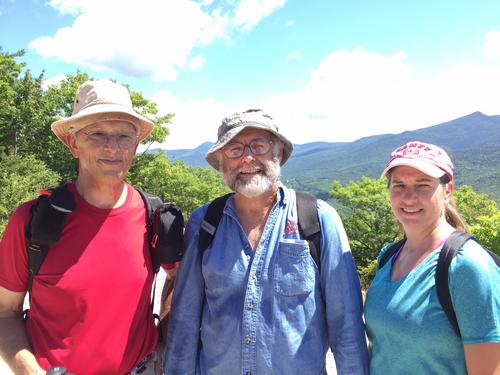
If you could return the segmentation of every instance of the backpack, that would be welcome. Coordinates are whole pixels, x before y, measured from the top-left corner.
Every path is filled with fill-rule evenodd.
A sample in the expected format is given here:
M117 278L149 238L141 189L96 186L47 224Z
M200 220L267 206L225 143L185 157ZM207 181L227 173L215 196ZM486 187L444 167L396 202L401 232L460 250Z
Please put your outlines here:
M42 192L30 209L30 219L25 229L29 270L28 290L31 296L33 278L38 272L48 253L50 247L58 241L62 232L67 215L75 210L76 203L72 192L67 189L67 185L62 185L54 189ZM149 248L155 277L151 306L152 312L154 308L154 296L156 284L156 277L161 264L174 264L182 259L182 248L184 221L182 213L177 205L170 203L165 203L158 197L136 188L145 204ZM155 320L160 318L155 314Z
M296 192L296 199L298 219L299 233L308 241L311 256L320 271L321 231L317 210L317 201L315 197L310 194L302 192ZM227 201L234 193L229 193L214 200L210 203L201 225L199 235L199 251L203 253L211 244L215 236L218 225L222 217L224 208Z
M459 326L453 306L449 289L448 276L448 272L451 262L458 252L468 240L473 240L480 244L471 234L459 231L454 231L444 243L439 255L438 262L436 267L435 280L438 299L451 325L457 336L461 337ZM407 239L404 239L389 246L387 250L378 262L377 269L381 269L400 248ZM500 257L491 251L483 247L483 248L491 257L498 267L500 265Z

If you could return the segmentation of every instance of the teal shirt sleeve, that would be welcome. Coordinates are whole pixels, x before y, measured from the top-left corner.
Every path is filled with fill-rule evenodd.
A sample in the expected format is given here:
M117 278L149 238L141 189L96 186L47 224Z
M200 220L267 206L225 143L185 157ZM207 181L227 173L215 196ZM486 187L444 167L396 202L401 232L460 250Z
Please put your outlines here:
M472 240L465 243L450 266L449 273L449 284L450 292L464 344L470 344L500 342L500 269L486 252L482 250L479 244Z

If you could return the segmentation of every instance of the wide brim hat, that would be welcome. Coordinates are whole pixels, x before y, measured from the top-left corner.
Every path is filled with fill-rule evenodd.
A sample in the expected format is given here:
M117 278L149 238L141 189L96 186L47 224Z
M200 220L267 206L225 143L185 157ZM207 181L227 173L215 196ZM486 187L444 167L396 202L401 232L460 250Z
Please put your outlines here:
M124 87L109 80L99 80L97 81L88 81L82 84L77 90L74 104L73 113L70 117L61 119L56 121L51 125L51 129L61 142L68 146L67 141L67 135L71 133L75 133L80 130L99 121L107 121L116 120L128 122L136 127L139 142L148 137L151 133L154 127L154 123L134 111L128 90Z
M446 174L447 174L452 182L453 178L453 172L454 166L448 154L441 148L435 145L421 142L419 141L412 141L394 150L391 154L386 166L381 174L381 178L385 177L392 168L399 166L406 166L414 168L431 177L439 178Z
M284 165L289 158L293 151L293 144L283 134L279 132L279 128L273 118L261 110L253 109L236 113L224 119L218 130L218 140L208 151L205 155L206 160L215 170L220 170L219 160L215 154L242 131L247 128L252 128L265 130L273 134L283 145L283 154L281 160L280 165Z

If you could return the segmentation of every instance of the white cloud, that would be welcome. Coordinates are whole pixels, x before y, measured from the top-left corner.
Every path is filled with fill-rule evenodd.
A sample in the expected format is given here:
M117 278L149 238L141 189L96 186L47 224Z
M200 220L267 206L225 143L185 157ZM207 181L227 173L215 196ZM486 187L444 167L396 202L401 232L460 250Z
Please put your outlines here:
M284 5L287 0L241 0L235 11L234 25L246 31L250 29L260 22L265 17Z
M286 60L287 62L290 61L300 60L302 57L301 53L295 49L287 54Z
M485 56L488 58L493 59L499 59L500 61L500 31L491 31L486 34L486 35L483 48Z
M65 78L66 80L66 75L64 74L58 74L50 78L43 80L42 85L43 90L47 90L50 86L59 85Z
M79 14L86 9L91 0L52 0L47 3L59 11L63 15L70 15L75 16Z
M200 70L203 66L205 61L205 58L202 56L198 55L191 58L189 64L189 69L192 71L196 71Z
M201 100L195 100L181 101L169 91L161 91L156 94L150 99L157 103L161 113L175 113L172 124L168 126L170 133L165 143L160 146L165 149L194 148L207 141L215 141L217 137L217 129L223 118L231 112L225 106L218 102L213 98L208 98Z
M434 125L478 111L491 115L500 114L500 65L490 64L486 61L473 64L458 63L422 78L423 74L418 68L409 62L410 58L402 51L387 55L358 48L349 51L345 50L334 51L321 61L311 73L307 82L302 88L263 99L260 103L236 102L237 108L228 108L213 98L183 102L170 93L160 93L153 98L163 110L176 114L165 148L193 148L205 141L215 141L217 128L224 116L244 108L262 108L275 117L284 133L295 143L305 143L315 141L351 141L366 136L387 133L398 133Z
M282 127L294 142L303 143L320 140L331 141L351 141L364 136L386 133L394 133L426 127L450 120L477 111L481 111L487 114L500 114L500 67L461 65L450 66L445 72L423 79L417 77L417 69L407 62L407 58L403 52L398 52L392 55L383 55L358 48L351 51L336 51L327 56L312 73L308 82L303 90L285 93L270 99L262 105L282 121Z
M285 3L286 0L243 0L235 5L229 2L217 7L209 0L199 2L192 0L105 0L52 0L48 3L62 14L74 15L75 19L72 26L61 28L52 36L41 36L32 41L29 46L42 56L57 59L99 71L117 72L126 76L143 77L150 77L154 80L174 80L180 70L194 67L200 68L201 57L192 56L194 48L200 48L218 39L229 39L236 28L248 30Z
M293 26L294 26L294 22L293 20L289 20L285 23L284 27L285 25L285 28L289 28Z

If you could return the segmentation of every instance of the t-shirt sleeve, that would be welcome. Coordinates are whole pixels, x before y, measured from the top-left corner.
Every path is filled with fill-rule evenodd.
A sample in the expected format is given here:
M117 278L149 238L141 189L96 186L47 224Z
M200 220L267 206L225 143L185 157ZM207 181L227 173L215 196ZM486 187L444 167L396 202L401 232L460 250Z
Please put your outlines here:
M11 216L0 241L0 286L15 292L23 292L27 290L28 278L28 263L25 238L24 234L25 230L25 226L29 217L29 210L32 202L27 202L16 209Z
M500 342L500 271L491 257L474 241L468 241L458 253L450 266L449 275L449 282L450 292L464 344L471 344L491 342Z

